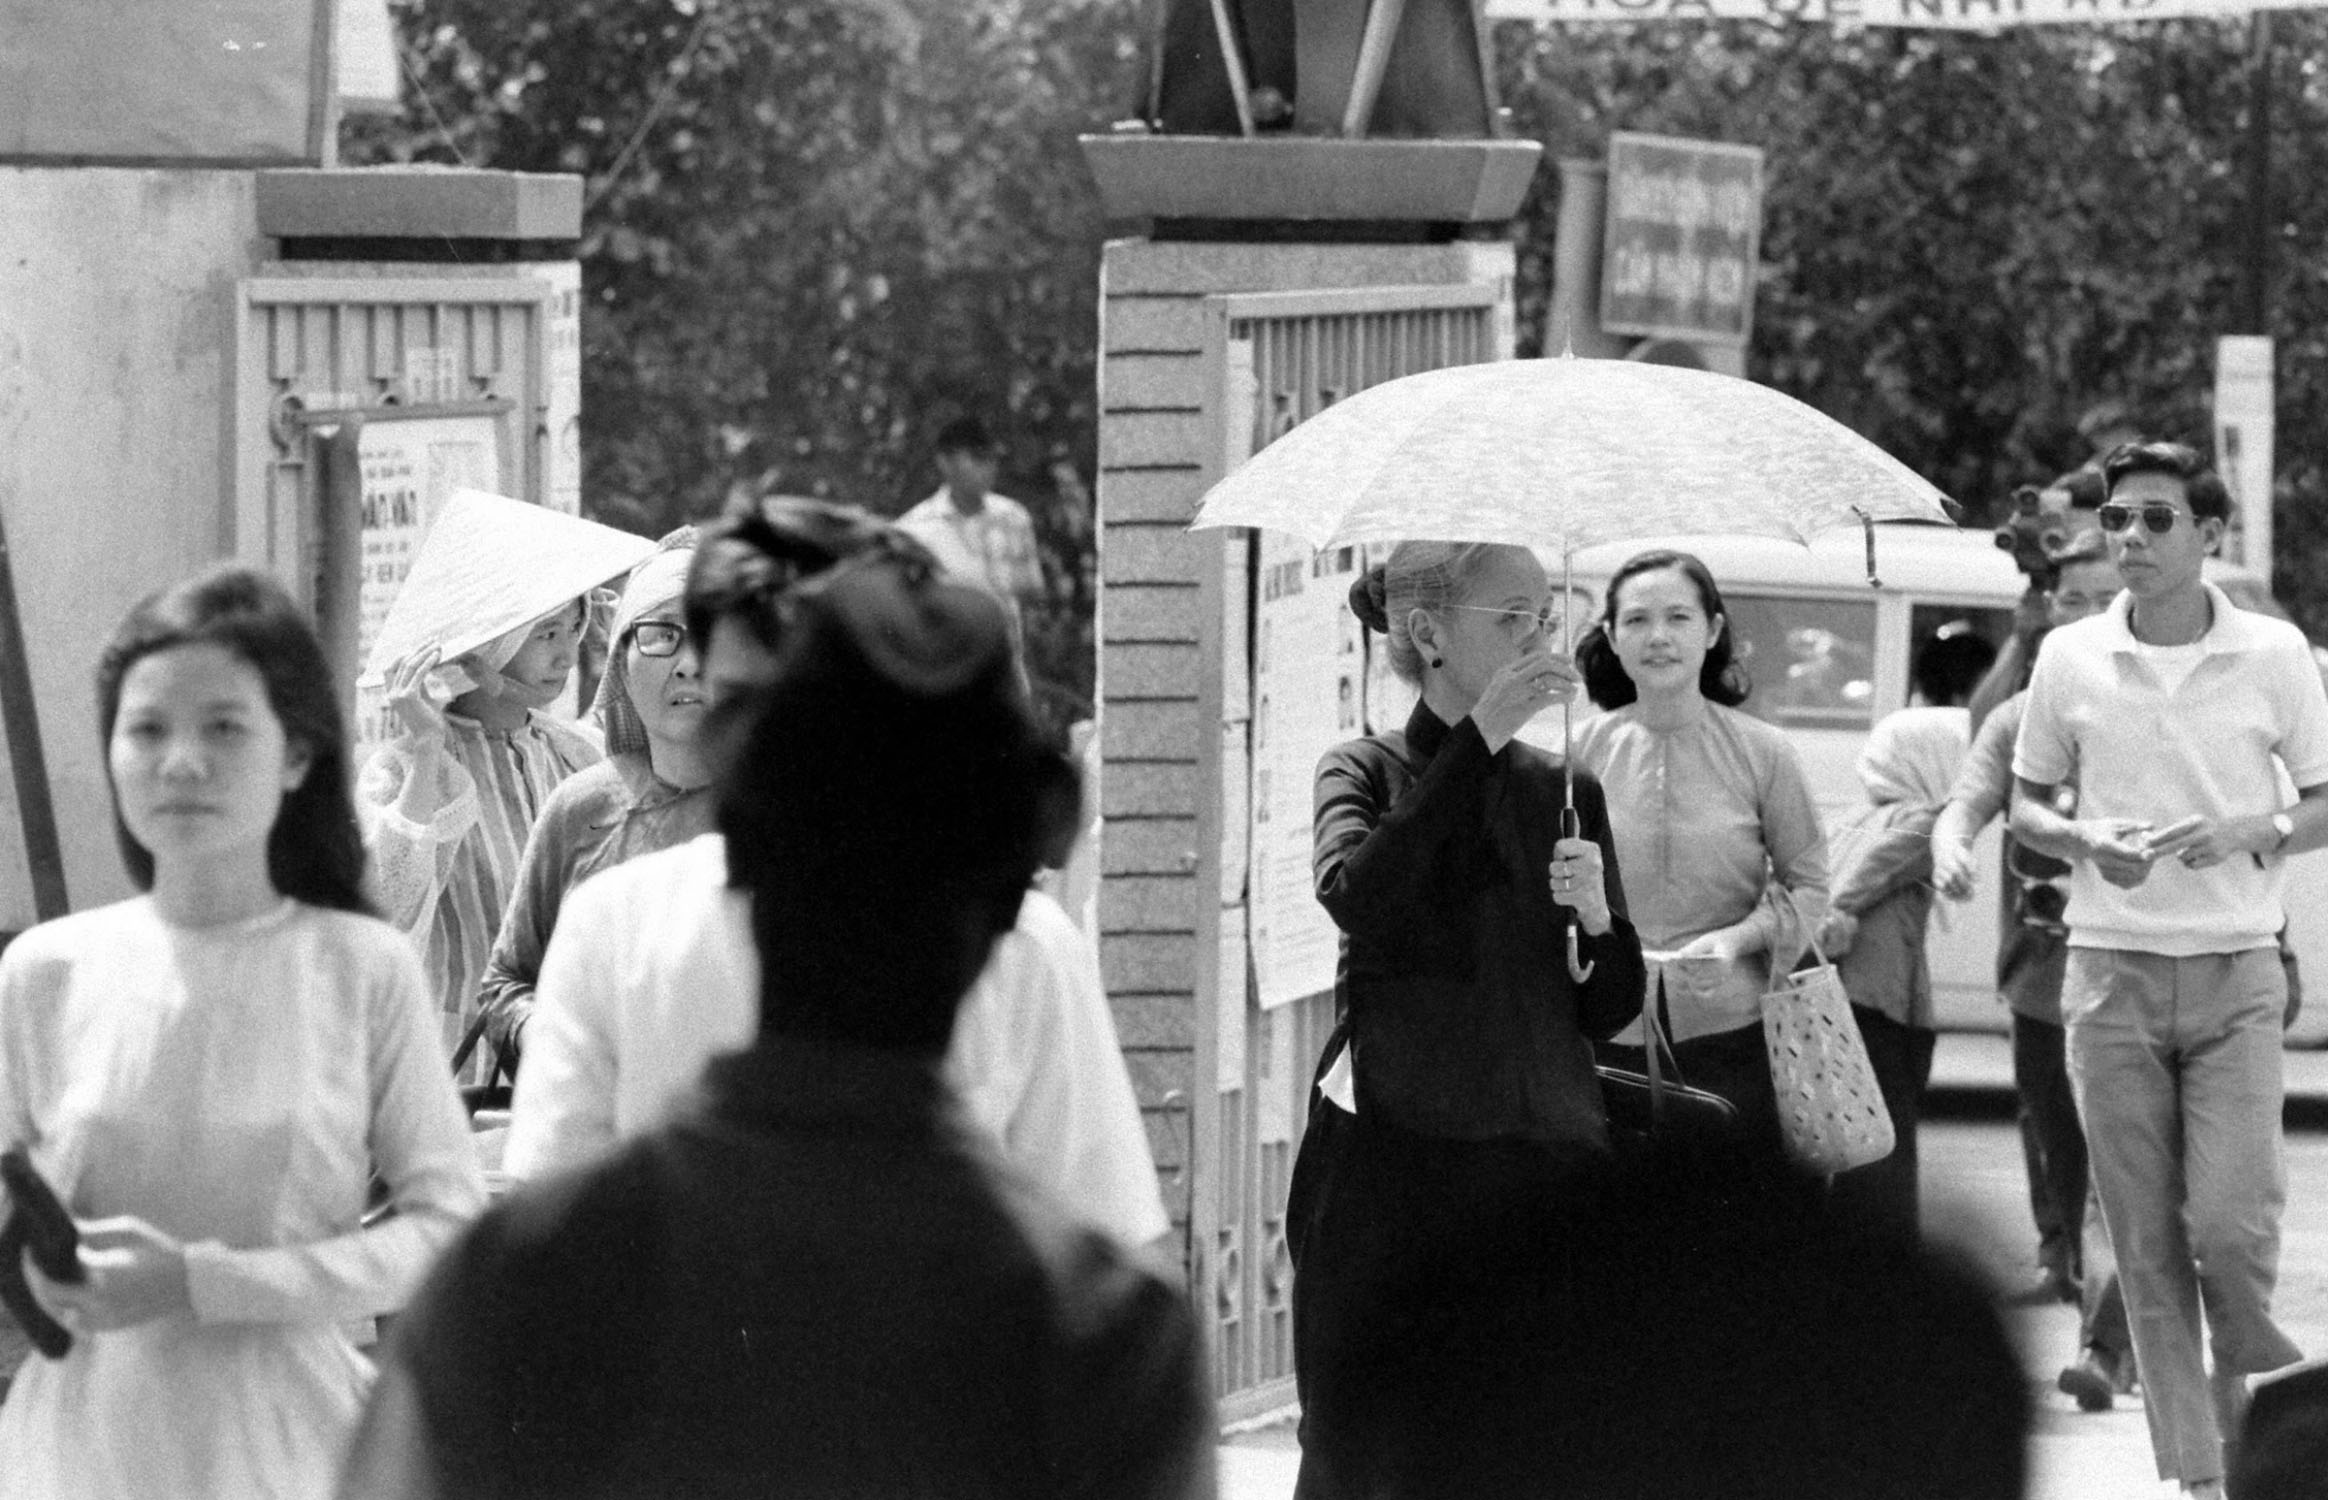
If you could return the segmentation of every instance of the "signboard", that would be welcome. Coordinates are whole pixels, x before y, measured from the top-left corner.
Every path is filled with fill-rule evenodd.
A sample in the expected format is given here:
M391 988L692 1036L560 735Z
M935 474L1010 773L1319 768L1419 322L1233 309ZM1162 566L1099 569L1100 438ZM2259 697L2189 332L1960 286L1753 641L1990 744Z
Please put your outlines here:
M2273 341L2269 336L2225 336L2218 339L2213 414L2216 465L2234 500L2234 527L2227 550L2230 558L2270 580L2274 545L2272 506L2275 434Z
M496 492L500 487L500 417L489 415L396 420L373 415L363 424L358 445L362 488L362 529L357 660L364 660L432 522L453 489L467 486ZM354 735L360 747L379 743L387 737L381 688L358 686Z
M1801 22L1922 29L1987 30L2034 24L2084 24L2246 15L2258 9L2312 8L2308 5L2257 5L2248 0L1487 0L1485 12L1490 19L1591 24L1679 21L1750 20L1778 24Z
M0 161L285 165L319 162L330 115L332 24L339 0L110 0L61 3L57 0L0 0Z
M350 111L393 114L401 107L400 74L393 23L386 0L335 0L337 8L334 47L334 82L340 105Z
M1259 547L1260 580L1255 611L1252 719L1252 779L1248 881L1251 947L1261 1007L1270 1009L1333 988L1339 932L1315 896L1312 869L1312 798L1315 769L1326 749L1364 733L1366 662L1361 630L1347 605L1347 594L1360 562L1354 546L1315 552L1302 538L1263 531Z
M1758 148L1619 132L1610 136L1601 282L1600 323L1610 333L1743 345L1751 331L1759 239L1763 154Z
M542 503L567 515L580 516L582 495L581 400L582 337L580 308L582 296L581 269L577 260L528 264L526 269L549 285L550 294L544 305L545 379L543 402L545 407Z

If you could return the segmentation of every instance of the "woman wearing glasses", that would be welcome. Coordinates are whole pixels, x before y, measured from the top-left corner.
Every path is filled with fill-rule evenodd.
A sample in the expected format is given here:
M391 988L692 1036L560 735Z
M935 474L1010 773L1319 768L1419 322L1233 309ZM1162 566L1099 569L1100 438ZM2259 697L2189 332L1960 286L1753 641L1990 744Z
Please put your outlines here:
M1520 547L1409 541L1352 586L1356 617L1385 638L1392 668L1421 695L1404 728L1349 741L1326 753L1316 774L1313 870L1317 895L1341 931L1337 1011L1287 1205L1288 1240L1300 1266L1294 1294L1296 1361L1303 1405L1301 1497L1485 1494L1528 1490L1539 1472L1529 1446L1546 1425L1528 1412L1553 1344L1540 1319L1563 1304L1554 1281L1562 1182L1605 1156L1608 1133L1590 1045L1636 1013L1644 979L1599 786L1580 775L1567 828L1559 761L1513 739L1525 723L1575 693L1577 671L1547 643L1549 589L1540 563ZM1571 978L1564 937L1577 927L1586 977Z
M1576 730L1574 757L1604 785L1623 863L1629 908L1638 926L1683 1078L1735 1102L1748 1129L1776 1141L1776 1113L1759 1013L1771 976L1789 968L1826 904L1827 846L1798 753L1778 728L1739 711L1749 687L1737 665L1719 590L1704 562L1686 553L1653 550L1630 559L1613 575L1600 619L1579 643L1577 657L1587 691L1604 712ZM1602 1049L1611 1063L1638 1070L1647 1062L1639 1026Z
M535 980L566 892L594 872L712 831L711 773L702 738L709 704L700 663L687 638L681 600L695 545L695 529L687 526L664 537L657 552L631 572L610 627L608 663L593 706L605 736L607 759L563 782L545 805L527 847L479 992L491 1044L513 1065L522 1050L522 1030L532 1011Z

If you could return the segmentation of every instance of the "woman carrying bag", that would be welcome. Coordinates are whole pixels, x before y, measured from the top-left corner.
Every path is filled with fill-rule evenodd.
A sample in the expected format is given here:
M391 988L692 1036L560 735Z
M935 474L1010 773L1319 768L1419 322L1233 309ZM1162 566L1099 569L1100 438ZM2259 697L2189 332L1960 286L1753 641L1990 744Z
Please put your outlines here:
M1762 1016L1763 993L1791 967L1827 897L1826 842L1798 754L1779 729L1739 711L1749 687L1738 668L1718 586L1703 562L1687 553L1654 550L1631 558L1612 578L1599 622L1579 641L1577 660L1589 697L1605 711L1575 729L1575 763L1601 781L1622 864L1627 907L1647 952L1647 967L1683 1080L1732 1100L1750 1137L1777 1145L1778 1125ZM1647 1069L1646 1039L1637 1025L1600 1048L1603 1061L1637 1072Z
M1606 1157L1609 1137L1590 1045L1636 1013L1644 979L1598 786L1580 775L1567 809L1560 762L1512 738L1525 723L1575 692L1575 669L1547 645L1550 588L1536 558L1520 547L1407 541L1351 589L1357 618L1386 637L1391 666L1422 695L1404 729L1345 742L1322 758L1316 779L1313 870L1318 897L1341 931L1336 1030L1327 1048L1288 1203L1303 1451L1299 1497L1527 1494L1538 1487L1552 1315L1564 1302L1560 1223L1570 1184ZM1579 929L1580 979L1566 961L1569 926Z

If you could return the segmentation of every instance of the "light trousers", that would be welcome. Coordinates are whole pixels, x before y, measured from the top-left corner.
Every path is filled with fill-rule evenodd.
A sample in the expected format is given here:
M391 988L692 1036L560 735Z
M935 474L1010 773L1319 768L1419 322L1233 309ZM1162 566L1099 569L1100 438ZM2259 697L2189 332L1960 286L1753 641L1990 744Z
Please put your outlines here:
M2072 948L2062 995L2070 1075L2086 1132L2091 1168L2118 1267L2159 1475L2188 1485L2223 1476L2223 1437L2207 1374L2201 1317L2216 1369L2224 1378L2276 1369L2302 1357L2271 1317L2286 1182L2281 1123L2284 1084L2281 1053L2286 981L2275 949L2268 945L2233 953L2179 957L2125 950Z

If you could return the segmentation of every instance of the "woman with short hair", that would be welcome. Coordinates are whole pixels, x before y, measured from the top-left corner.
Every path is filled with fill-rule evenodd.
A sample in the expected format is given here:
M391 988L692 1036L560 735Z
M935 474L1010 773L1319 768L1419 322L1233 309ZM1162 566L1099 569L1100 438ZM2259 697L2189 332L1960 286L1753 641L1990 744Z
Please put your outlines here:
M711 700L683 612L683 596L697 537L692 526L673 531L628 577L609 630L608 659L593 706L605 739L606 759L564 780L545 804L528 843L479 991L488 1041L514 1066L534 1003L534 987L565 893L590 875L640 855L683 843L713 830L712 769L704 732Z

